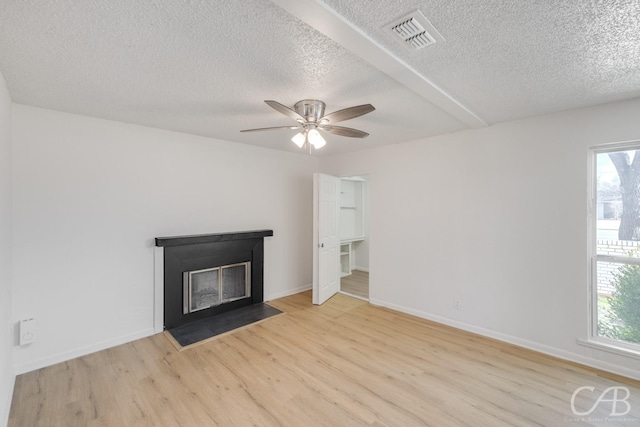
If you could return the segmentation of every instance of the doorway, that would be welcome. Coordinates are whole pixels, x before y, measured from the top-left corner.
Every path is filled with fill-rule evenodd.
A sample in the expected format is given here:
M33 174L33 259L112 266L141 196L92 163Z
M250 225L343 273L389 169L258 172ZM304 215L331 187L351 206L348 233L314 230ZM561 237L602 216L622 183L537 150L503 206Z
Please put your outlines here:
M369 301L369 248L370 244L369 233L369 175L359 175L357 176L341 177L340 184L340 292L364 300Z

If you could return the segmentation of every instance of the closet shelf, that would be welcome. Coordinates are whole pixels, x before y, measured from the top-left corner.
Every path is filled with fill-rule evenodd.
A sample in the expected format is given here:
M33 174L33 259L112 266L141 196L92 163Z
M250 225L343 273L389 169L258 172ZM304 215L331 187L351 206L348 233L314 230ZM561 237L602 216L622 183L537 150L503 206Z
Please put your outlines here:
M365 240L365 237L363 236L356 236L358 237L342 238L340 241L341 244L363 241Z

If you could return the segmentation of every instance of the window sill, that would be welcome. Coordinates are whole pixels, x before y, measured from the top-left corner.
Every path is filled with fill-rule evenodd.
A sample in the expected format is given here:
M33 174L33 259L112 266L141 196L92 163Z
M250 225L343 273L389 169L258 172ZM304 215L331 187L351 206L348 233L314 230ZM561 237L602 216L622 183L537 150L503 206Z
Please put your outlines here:
M581 345L592 348L609 352L615 354L623 356L640 360L640 351L620 346L603 341L591 338L586 340L580 339L576 340L580 346Z

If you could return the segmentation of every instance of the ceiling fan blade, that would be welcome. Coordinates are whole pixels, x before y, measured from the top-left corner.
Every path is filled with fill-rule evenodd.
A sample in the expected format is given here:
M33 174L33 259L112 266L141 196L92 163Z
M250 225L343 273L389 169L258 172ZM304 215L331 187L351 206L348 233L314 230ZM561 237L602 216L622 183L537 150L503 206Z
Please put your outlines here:
M262 128L248 129L242 130L239 132L247 132L264 131L268 130L287 129L300 129L300 126L280 126L276 127L270 127Z
M364 138L368 136L368 133L357 129L339 126L332 126L327 125L323 126L320 126L319 129L330 133L342 136L360 138Z
M292 109L282 104L272 100L265 100L264 102L266 103L274 109L283 114L293 119L293 120L305 122L305 118Z
M361 105L347 108L329 114L322 117L321 122L334 123L347 120L364 115L375 110L375 108L370 104Z

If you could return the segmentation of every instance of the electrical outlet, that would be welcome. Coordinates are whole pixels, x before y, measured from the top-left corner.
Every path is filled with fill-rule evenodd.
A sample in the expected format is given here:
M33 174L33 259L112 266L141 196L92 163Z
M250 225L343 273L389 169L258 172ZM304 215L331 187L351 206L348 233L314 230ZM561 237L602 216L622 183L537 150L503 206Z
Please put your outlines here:
M454 308L457 310L462 310L463 308L463 304L461 299L459 298L455 298L454 301Z
M19 329L20 335L19 339L20 345L24 345L29 344L34 342L36 337L36 321L33 317L28 319L24 319L19 322Z

